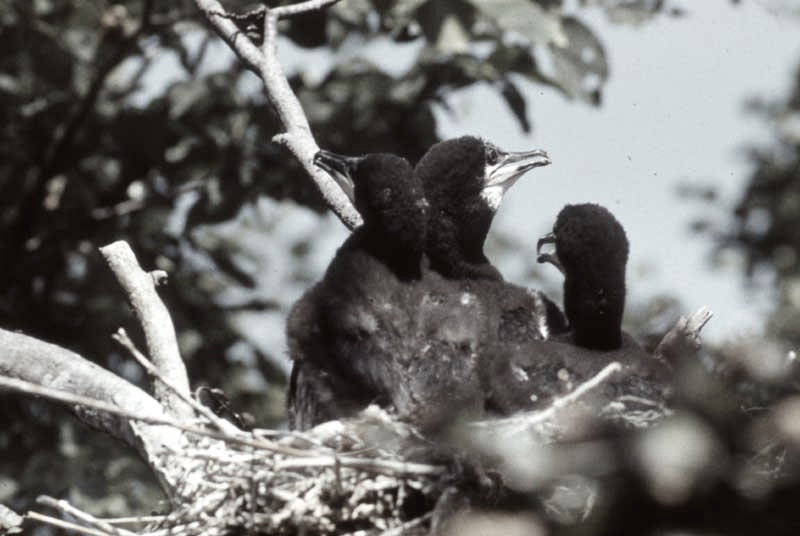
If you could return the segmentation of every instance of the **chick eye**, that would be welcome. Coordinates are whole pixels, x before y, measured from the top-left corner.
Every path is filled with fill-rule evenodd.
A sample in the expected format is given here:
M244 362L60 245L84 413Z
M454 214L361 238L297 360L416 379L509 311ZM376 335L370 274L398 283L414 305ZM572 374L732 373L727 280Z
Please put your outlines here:
M495 165L498 161L499 157L498 151L493 148L488 148L486 154L486 158L487 164L491 165Z

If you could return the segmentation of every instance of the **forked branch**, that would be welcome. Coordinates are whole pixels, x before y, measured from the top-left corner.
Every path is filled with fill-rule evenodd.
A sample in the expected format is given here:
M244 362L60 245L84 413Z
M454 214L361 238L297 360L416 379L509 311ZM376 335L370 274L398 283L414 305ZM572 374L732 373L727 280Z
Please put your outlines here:
M348 228L352 229L361 224L362 220L347 196L331 178L313 165L313 158L319 149L311 131L307 118L281 67L276 54L278 19L326 7L339 0L313 0L275 8L264 8L264 40L260 49L240 29L217 0L195 0L195 4L204 14L214 29L236 54L245 65L260 77L264 85L266 95L286 131L275 136L273 140L289 149L318 187L328 205Z

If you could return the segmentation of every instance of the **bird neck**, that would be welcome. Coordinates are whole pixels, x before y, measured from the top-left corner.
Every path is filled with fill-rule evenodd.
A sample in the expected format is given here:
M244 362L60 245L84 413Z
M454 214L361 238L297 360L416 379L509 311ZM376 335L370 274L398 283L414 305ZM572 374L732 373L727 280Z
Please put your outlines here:
M402 234L394 235L388 235L384 232L363 227L354 232L358 235L357 240L362 248L389 268L400 280L409 280L418 279L421 275L421 265L424 248L424 236L411 236Z
M609 285L607 279L603 285L584 278L571 278L564 283L564 297L565 313L571 327L575 344L591 349L604 351L618 349L622 344L622 334L621 327L625 298L624 275Z
M484 243L491 221L491 216L487 217L478 213L460 217L444 209L434 213L429 221L426 245L426 253L430 260L431 267L445 277L456 279L479 279L502 280L500 273L489 261L483 251Z

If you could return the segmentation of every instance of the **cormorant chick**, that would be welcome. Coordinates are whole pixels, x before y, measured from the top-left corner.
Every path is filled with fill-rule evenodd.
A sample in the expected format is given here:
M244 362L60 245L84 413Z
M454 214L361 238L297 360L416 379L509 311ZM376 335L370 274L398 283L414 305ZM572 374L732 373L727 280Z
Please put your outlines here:
M287 322L290 355L294 361L288 400L290 427L304 429L331 419L350 416L373 402L394 412L398 417L424 429L432 429L481 401L475 349L484 332L480 327L488 315L483 312L482 303L454 288L450 282L431 272L421 273L427 221L427 206L419 180L405 160L393 155L373 154L353 159L320 151L314 162L340 182L353 181L355 204L365 222L341 246L322 279L294 307Z
M553 262L564 274L564 311L571 328L573 341L577 345L596 350L612 350L620 347L622 340L621 322L624 310L626 290L625 275L629 246L626 234L621 225L608 210L597 204L565 205L558 215L552 232L538 241L537 252L546 243L555 243L555 254L540 254L539 262Z
M321 150L315 157L315 163L340 184L353 184L354 202L364 221L341 246L327 269L323 279L296 303L287 320L287 335L290 355L294 361L288 396L289 423L292 428L306 429L321 422L351 414L373 402L386 397L387 372L375 369L390 366L378 356L386 353L377 334L407 325L410 321L404 308L409 282L420 278L420 264L424 248L427 208L422 189L406 159L390 154L372 154L361 157L347 157Z
M426 244L426 254L432 269L448 279L463 281L462 289L478 296L489 307L494 307L497 328L491 336L503 341L522 342L547 338L550 334L564 331L566 323L557 306L541 293L504 282L500 272L490 263L483 251L484 243L495 213L501 203L504 193L528 170L551 163L547 154L540 150L509 153L479 138L466 136L441 142L431 147L415 167L415 172L422 184L431 207Z
M625 300L625 273L629 245L624 229L608 210L596 204L567 205L559 214L552 233L539 240L537 250L545 243L555 243L555 253L540 253L540 262L552 262L564 272L564 307L571 331L547 341L540 341L519 345L499 345L486 352L484 358L488 360L486 381L488 396L487 407L503 414L540 407L550 402L552 398L565 394L613 362L619 362L624 368L596 394L607 400L623 394L663 402L669 389L669 367L647 353L632 336L622 331L621 326Z
M484 243L495 213L499 207L505 192L528 170L551 163L547 154L540 150L512 153L504 151L490 143L475 137L466 136L437 143L431 147L414 168L431 206L426 252L432 268L446 277L457 279L485 279L502 280L500 273L488 260L483 251Z

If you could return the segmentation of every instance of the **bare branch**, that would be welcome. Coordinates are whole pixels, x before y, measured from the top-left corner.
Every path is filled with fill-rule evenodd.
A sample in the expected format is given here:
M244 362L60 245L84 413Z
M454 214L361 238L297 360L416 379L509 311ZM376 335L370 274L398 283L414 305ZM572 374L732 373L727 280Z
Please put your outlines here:
M328 205L348 228L353 229L363 222L347 196L331 178L313 165L313 157L319 150L299 101L294 94L276 56L277 17L291 15L323 7L335 2L331 0L313 0L294 5L266 10L264 20L264 44L260 50L247 36L242 33L217 0L195 0L195 3L221 37L247 66L258 74L263 81L266 95L286 131L272 140L287 147L294 155L317 186Z
M340 0L309 0L295 4L291 4L272 8L269 10L279 18L289 17L306 12L320 10L338 2Z
M701 346L700 332L713 315L712 311L706 307L702 307L688 317L681 316L674 326L664 336L654 352L654 356L670 364L675 365L687 355L693 355Z
M154 364L161 375L169 381L172 386L187 396L191 393L185 367L180 356L175 330L169 313L157 294L153 277L141 269L132 250L126 242L120 241L99 248L126 293L145 334L148 350ZM154 388L155 398L162 403L169 414L178 417L189 418L193 416L191 407L184 403L172 390L162 383L155 383Z
M97 529L116 536L136 536L136 534L128 530L116 527L89 514L73 506L64 500L58 500L52 497L46 496L39 496L36 500L37 503L53 508L61 512L74 517L92 526Z
M115 536L114 533L104 531L90 528L49 516L30 511L26 514L26 518L57 527L73 531L77 533L93 536Z
M594 376L587 380L565 395L554 399L549 407L539 410L521 413L510 417L473 422L469 425L480 428L499 429L521 431L533 428L549 421L555 421L558 417L559 412L575 403L589 392L601 385L613 374L622 370L621 363L613 362L607 365Z
M200 404L190 396L183 393L169 381L163 377L153 364L141 353L128 336L125 329L121 328L111 337L124 346L136 360L150 375L154 377L175 393L175 395L188 404L198 413L202 415L220 430L231 434L235 434L240 431L232 424L216 415L207 407Z

